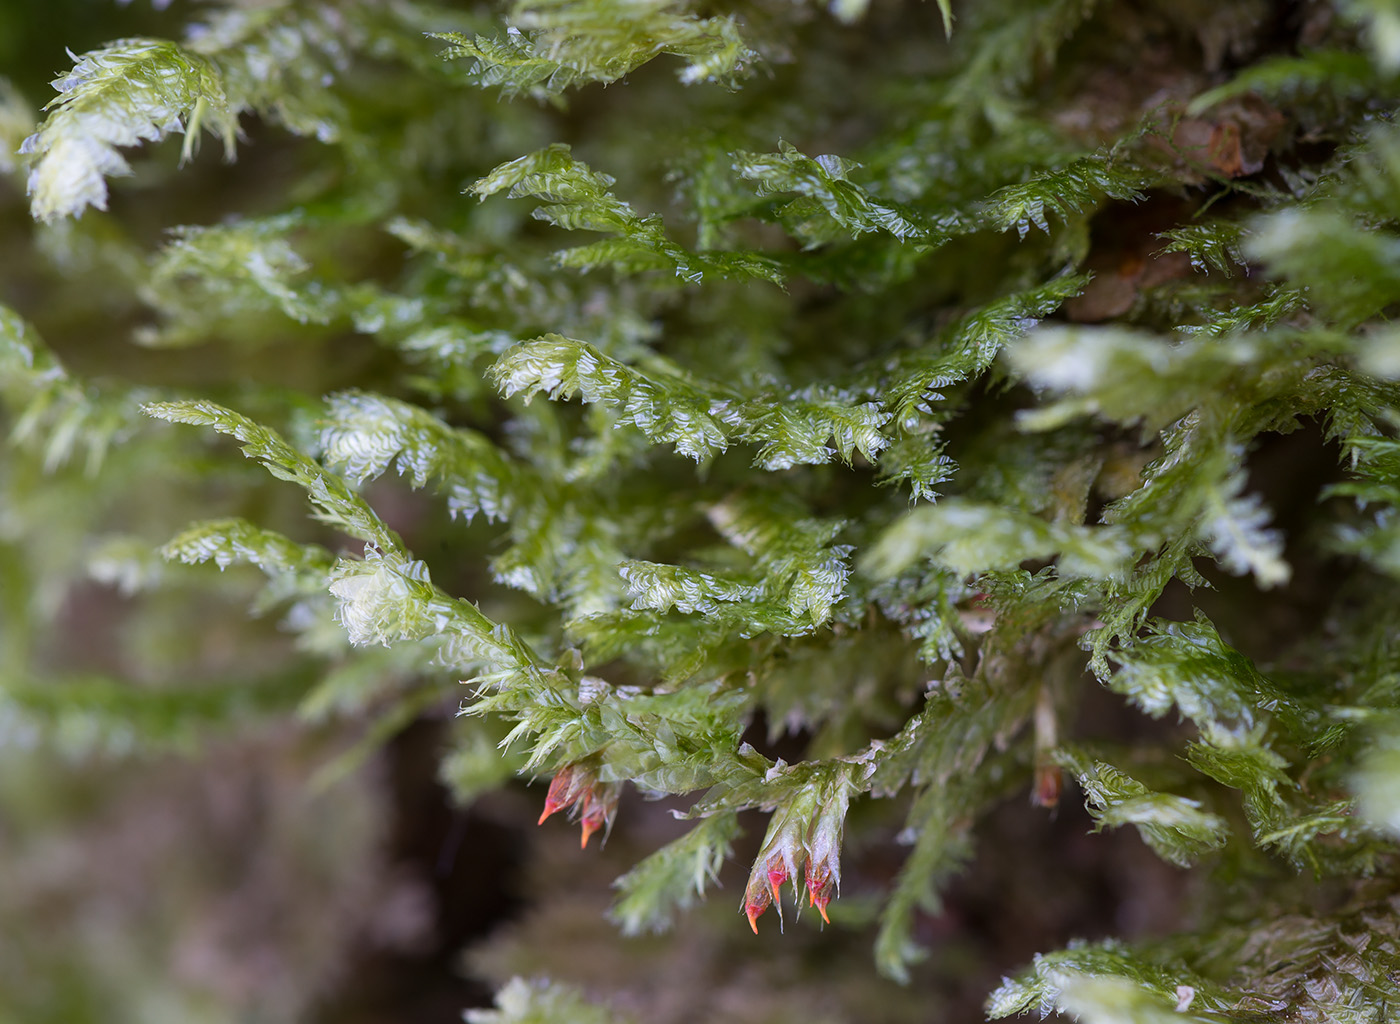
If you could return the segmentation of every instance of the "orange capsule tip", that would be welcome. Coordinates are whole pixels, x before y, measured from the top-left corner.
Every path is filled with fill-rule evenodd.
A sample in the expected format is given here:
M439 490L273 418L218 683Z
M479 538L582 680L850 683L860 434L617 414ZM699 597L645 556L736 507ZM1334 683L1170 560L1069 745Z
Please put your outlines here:
M751 928L751 929L756 936L758 933L757 921L763 910L751 905L744 909Z

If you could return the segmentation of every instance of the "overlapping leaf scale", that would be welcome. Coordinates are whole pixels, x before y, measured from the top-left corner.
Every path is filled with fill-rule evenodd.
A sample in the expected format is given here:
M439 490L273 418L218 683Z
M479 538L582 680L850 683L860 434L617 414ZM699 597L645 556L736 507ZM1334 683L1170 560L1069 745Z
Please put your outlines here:
M733 439L762 445L755 463L766 469L783 469L800 464L823 464L837 457L847 461L857 452L872 462L889 441L881 429L890 416L873 403L834 402L811 392L791 391L774 395L750 396L715 384L696 382L667 367L646 373L605 355L587 343L548 334L510 349L492 368L489 375L505 396L545 393L552 399L578 397L585 403L607 405L622 424L633 425L657 443L673 445L679 453L702 463L725 451Z
M446 59L471 59L470 77L479 85L501 89L507 95L526 94L539 99L556 99L566 90L591 83L612 83L664 53L685 59L678 78L686 84L714 82L732 86L758 61L758 53L746 43L733 16L700 17L682 0L517 0L508 13L506 33L495 36L443 33L435 36L451 44L441 55Z
M1173 794L1154 791L1124 771L1073 747L1062 747L1056 753L1056 762L1075 776L1097 828L1133 825L1148 845L1161 857L1180 866L1188 866L1205 854L1221 848L1229 837L1228 824L1220 816L1202 809L1200 801Z
M544 485L537 473L515 461L484 436L470 430L450 427L416 405L364 392L345 392L329 397L317 444L324 460L357 482L375 478L393 467L417 489L434 480L447 492L449 511L470 521L478 512L490 520L509 520L520 508L539 501Z
M1108 156L1090 156L1075 161L1063 167L1040 173L1024 183L1004 187L988 198L984 216L999 230L1015 229L1022 239L1033 226L1048 234L1051 216L1066 220L1093 208L1105 197L1124 202L1135 202L1143 197L1143 190L1153 179L1131 168L1117 168Z
M677 277L689 283L698 283L707 276L763 279L779 284L783 278L779 261L755 252L689 251L671 239L658 215L641 215L610 192L614 179L573 158L568 145L555 144L498 166L472 186L471 191L482 199L505 191L509 198L536 197L546 203L534 211L536 216L566 230L590 230L614 235L611 239L562 251L555 257L562 265L583 269L606 264L630 271L658 268L671 268Z
M938 504L917 509L891 527L866 554L865 568L878 577L893 577L926 558L959 574L1016 569L1022 562L1056 559L1061 575L1095 578L1122 577L1140 554L1131 532L1117 525L1090 526L1048 521L1032 514L985 503L948 499Z
M789 143L783 143L779 152L770 154L738 153L733 156L733 170L741 176L756 183L759 195L793 193L802 198L790 202L778 217L799 227L810 220L810 213L803 207L804 201L815 204L829 219L829 225L823 228L815 225L799 234L808 245L846 239L869 232L885 232L902 242L929 240L941 241L954 234L951 224L935 234L913 211L899 209L899 204L881 200L848 179L853 165L834 155L807 157Z

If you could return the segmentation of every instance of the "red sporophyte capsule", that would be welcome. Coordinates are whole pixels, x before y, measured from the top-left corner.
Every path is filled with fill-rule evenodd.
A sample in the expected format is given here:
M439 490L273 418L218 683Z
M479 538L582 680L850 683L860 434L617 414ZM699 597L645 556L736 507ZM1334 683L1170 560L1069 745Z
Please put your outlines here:
M593 774L575 763L560 769L552 779L538 824L542 824L549 817L556 812L570 807L576 803L586 790L592 786L594 781Z
M580 848L586 848L591 835L599 829L603 827L606 821L606 813L601 804L593 800L591 793L586 793L583 799L583 808L581 818L581 835Z
M593 834L601 829L609 828L616 814L620 793L620 783L600 783L593 770L573 763L560 769L552 780L539 821L541 825L549 816L558 811L571 808L582 825L581 847L585 847Z
M831 900L834 887L834 881L829 870L816 864L814 860L807 865L805 881L809 898L809 906L815 906L826 923L830 923L826 908Z
M780 887L792 877L787 861L782 852L775 852L767 858L756 864L750 876L742 908L748 919L752 930L757 934L757 920L769 906L777 906L781 917L781 898Z
M826 908L839 889L841 838L852 785L844 775L821 785L808 784L786 803L775 810L762 846L752 868L741 908L756 934L758 919L770 905L776 905L782 920L781 887L786 881L796 886L798 877L804 877L811 907L816 906L824 921L829 921Z
M780 891L781 885L789 880L789 874L786 866L780 859L770 861L767 871L767 877L772 894L773 903L781 902Z
M600 829L608 828L616 814L620 793L620 788L617 784L596 783L583 794L581 805L581 848L586 847L591 835Z
M840 878L840 851L845 818L850 794L849 784L841 784L826 792L807 842L808 859L806 863L805 880L810 905L817 908L824 922L829 923L827 907L835 895L839 894Z
M748 919L751 928L754 934L758 933L757 920L771 905L779 900L778 882L774 882L768 872L755 871L751 875L746 891L742 909Z

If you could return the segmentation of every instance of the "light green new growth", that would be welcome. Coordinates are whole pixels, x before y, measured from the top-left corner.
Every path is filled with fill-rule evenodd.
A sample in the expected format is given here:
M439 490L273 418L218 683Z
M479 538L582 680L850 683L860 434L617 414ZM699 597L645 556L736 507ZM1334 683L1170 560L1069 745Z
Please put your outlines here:
M159 140L172 131L186 133L184 157L188 158L197 142L200 129L209 128L231 151L237 132L237 104L230 102L216 67L207 59L166 41L134 40L84 55L69 75L53 83L61 95L40 131L26 140L20 151L36 158L27 183L35 216L46 221L79 214L88 206L107 209L107 177L132 173L129 164L117 149Z

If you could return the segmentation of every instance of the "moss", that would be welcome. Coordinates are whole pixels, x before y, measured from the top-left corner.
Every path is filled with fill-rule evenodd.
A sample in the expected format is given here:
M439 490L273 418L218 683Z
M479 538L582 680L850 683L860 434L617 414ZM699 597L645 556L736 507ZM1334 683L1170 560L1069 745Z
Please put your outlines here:
M37 97L0 84L0 139L21 150L0 193L0 407L12 442L0 471L0 712L39 758L118 763L273 728L301 736L329 801L409 722L442 720L441 776L463 804L553 777L548 803L629 850L611 917L628 936L692 922L716 951L746 938L703 906L729 877L755 930L793 898L833 926L801 954L872 943L880 975L948 992L924 955L963 956L943 900L960 874L1011 872L1026 852L978 841L1013 797L1048 815L1077 783L1096 831L1131 825L1195 894L1147 934L1075 938L1067 917L1032 964L990 996L991 1015L1053 1009L1089 1020L1383 1018L1398 995L1385 914L1394 867L1397 388L1390 316L1400 299L1400 173L1394 12L1384 3L1156 5L1000 0L963 6L523 0L503 12L403 3L278 1L152 15L178 38L138 37L110 10L111 43L77 56L32 133ZM567 988L515 981L480 1021L605 1019ZM210 1021L308 1007L336 957L326 954L265 1005L254 987L202 1003ZM0 977L81 975L120 991L83 949L34 947L0 963ZM833 1019L888 983L846 956L836 978L793 975L840 992ZM746 978L747 1006L811 1017ZM635 794L669 801L686 829L660 829ZM31 990L0 987L0 1015L29 1013ZM188 1012L200 984L176 977L160 990ZM1309 445L1306 481L1268 458ZM627 962L629 946L590 938L599 956ZM345 878L371 870L364 840ZM30 911L0 907L8 931Z

